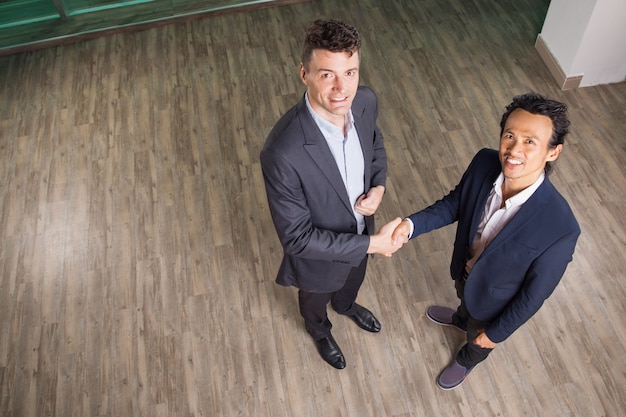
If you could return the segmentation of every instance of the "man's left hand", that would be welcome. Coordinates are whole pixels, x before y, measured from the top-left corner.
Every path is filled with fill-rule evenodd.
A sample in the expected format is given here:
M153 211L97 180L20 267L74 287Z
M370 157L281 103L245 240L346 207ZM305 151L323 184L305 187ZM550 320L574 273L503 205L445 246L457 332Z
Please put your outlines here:
M364 194L359 197L355 204L355 211L360 214L366 216L370 216L374 214L378 208L382 200L384 194L385 188L384 186L375 186L370 189L367 194Z

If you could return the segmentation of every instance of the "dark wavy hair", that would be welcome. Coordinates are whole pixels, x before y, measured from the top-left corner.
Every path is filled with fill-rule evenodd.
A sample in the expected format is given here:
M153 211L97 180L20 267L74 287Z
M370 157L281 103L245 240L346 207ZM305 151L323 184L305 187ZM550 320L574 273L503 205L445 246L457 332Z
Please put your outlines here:
M500 136L502 136L506 122L511 113L517 109L521 109L533 114L546 116L550 118L552 122L552 135L548 144L549 148L555 148L556 146L564 144L565 137L569 132L570 121L567 116L567 106L563 103L549 99L536 93L531 93L515 96L510 104L506 106L506 110L502 117L500 124L501 129ZM545 173L549 174L552 170L551 162L546 162Z
M333 52L347 52L351 56L355 53L360 52L361 44L361 37L356 28L340 20L330 19L332 20L317 20L310 24L307 29L302 51L301 61L306 70L307 69L312 57L313 50L318 49L327 50Z

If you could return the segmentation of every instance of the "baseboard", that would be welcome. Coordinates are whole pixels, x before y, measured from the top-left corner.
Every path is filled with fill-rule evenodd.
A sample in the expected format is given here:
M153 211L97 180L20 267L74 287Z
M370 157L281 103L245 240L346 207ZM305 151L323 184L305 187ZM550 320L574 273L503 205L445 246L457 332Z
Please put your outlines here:
M557 61L546 45L540 33L535 44L535 48L538 52L544 63L562 90L574 89L579 87L583 78L583 75L569 76L566 75Z

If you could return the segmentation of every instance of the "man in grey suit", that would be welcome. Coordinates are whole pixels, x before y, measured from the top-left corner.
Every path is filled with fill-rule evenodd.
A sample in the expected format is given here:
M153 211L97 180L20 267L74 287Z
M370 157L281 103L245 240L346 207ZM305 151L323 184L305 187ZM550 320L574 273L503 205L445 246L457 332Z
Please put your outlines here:
M299 76L306 87L306 92L300 102L283 115L271 131L261 152L261 163L267 195L273 221L284 251L284 256L277 275L277 284L298 287L299 305L306 329L313 338L323 359L338 370L345 367L345 359L331 332L332 325L327 316L328 301L339 314L348 316L362 329L378 333L382 326L370 311L355 302L365 276L368 254L378 253L390 255L402 245L392 243L391 234L401 219L392 220L375 235L373 216L382 200L385 189L387 163L383 140L377 125L378 105L375 93L367 87L359 87L359 78L361 38L357 30L345 22L334 20L317 20L308 27L304 44Z

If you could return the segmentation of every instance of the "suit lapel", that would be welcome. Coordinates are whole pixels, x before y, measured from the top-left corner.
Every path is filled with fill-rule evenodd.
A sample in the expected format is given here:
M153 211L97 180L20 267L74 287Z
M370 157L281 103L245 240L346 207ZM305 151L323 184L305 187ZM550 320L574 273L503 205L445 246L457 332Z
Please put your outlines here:
M306 106L304 97L298 105L298 114L302 127L305 140L304 148L339 196L346 208L352 212L352 209L346 189L337 165L325 139L318 127L311 116Z
M476 199L476 204L474 207L469 236L473 239L480 223L480 221L484 212L486 203L494 183L500 173L500 169L499 167L490 171L488 175L489 181L482 181L481 186L479 192L479 198Z
M364 146L363 138L369 138L373 135L368 130L367 124L363 117L365 110L357 93L352 105L352 112L354 119L355 126L362 150L364 161L373 161L373 146ZM371 176L372 165L366 162L364 164L364 179L365 183L364 186L367 191L370 185L369 180Z

